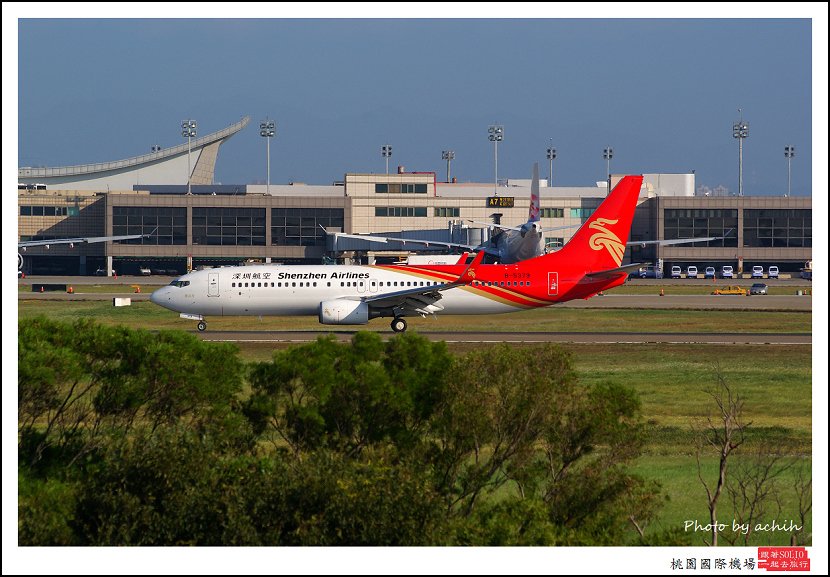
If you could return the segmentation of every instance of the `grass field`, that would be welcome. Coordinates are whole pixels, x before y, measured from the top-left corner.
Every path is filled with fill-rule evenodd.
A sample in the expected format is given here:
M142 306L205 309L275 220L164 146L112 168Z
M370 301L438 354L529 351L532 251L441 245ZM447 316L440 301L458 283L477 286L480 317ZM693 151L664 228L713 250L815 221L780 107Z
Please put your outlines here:
M745 400L744 421L751 423L746 445L747 450L760 445L783 450L791 458L811 464L812 442L812 345L601 344L565 344L581 382L588 384L609 381L628 386L638 392L649 431L644 452L634 467L641 475L660 482L668 499L657 520L649 526L647 533L683 527L684 521L691 519L708 524L705 492L697 476L691 425L714 410L712 399L704 392L716 383L718 374ZM812 314L797 312L576 309L549 309L489 317L444 316L437 319L410 319L410 330L449 331L490 331L497 338L498 331L622 332L633 330L648 332L811 332ZM155 329L177 328L193 331L195 323L146 301L116 309L106 302L19 301L18 313L21 320L42 314L52 318L69 321L85 316L103 323ZM261 330L320 330L316 319L292 317L255 319L248 317L246 327ZM240 356L248 362L268 360L274 351L290 345L260 343L240 343ZM774 512L777 521L796 519L797 511L792 493L792 470L779 480L784 493L781 512ZM788 545L789 533L767 532L752 542L758 544ZM208 318L210 330L238 330L239 318ZM713 481L718 473L715 456L704 458L704 476ZM721 500L721 521L732 522L726 495ZM384 319L369 323L368 330L390 331ZM451 345L451 350L460 354L478 345ZM704 533L692 534L694 545L701 545Z
M697 332L808 333L812 331L812 316L810 312L786 311L752 311L653 309L585 309L547 308L499 315L479 316L444 315L434 318L407 318L411 330L432 331L533 332L595 332L599 333L640 332ZM129 307L113 307L110 301L41 301L27 300L18 302L18 316L23 319L42 314L54 319L71 320L81 317L94 318L105 324L123 324L132 328L173 329L193 330L196 322L179 318L177 314L146 301L136 302ZM313 317L208 317L209 330L237 330L242 326L250 330L308 330L319 331L324 328ZM377 319L362 327L345 326L332 329L352 332L356 328L385 332L389 331L388 319Z
M646 535L672 529L684 529L686 520L695 520L704 526L710 523L706 492L698 477L698 471L694 455L672 455L668 456L648 456L640 458L634 468L635 472L645 477L659 481L668 499L655 520L646 529ZM761 520L765 525L774 521L785 526L791 522L800 526L798 506L793 485L798 467L803 466L809 472L812 461L808 458L792 458L787 462L792 466L775 481L781 500L780 511L776 504L769 504L767 513ZM770 527L765 531L756 532L750 543L754 546L777 545L790 545L790 532ZM718 521L729 526L733 524L734 516L728 495L724 492L719 500L718 511ZM701 465L704 478L711 487L717 479L718 463L716 457L702 458ZM690 539L689 544L695 546L705 546L704 539L711 541L710 533L689 528L684 534ZM808 515L803 527L804 534L812 535L812 515ZM722 538L719 545L729 545ZM744 545L741 541L735 545ZM738 462L736 457L733 466Z

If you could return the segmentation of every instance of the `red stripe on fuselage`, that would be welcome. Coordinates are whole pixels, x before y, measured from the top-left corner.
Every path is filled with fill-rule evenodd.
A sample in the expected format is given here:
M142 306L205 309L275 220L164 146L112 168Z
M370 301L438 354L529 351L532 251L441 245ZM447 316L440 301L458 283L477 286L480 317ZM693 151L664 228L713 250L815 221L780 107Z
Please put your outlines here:
M461 287L468 292L515 306L526 308L544 307L559 302L560 298L547 296L547 287L538 274L532 274L528 268L515 265L481 265L475 269L476 277L474 281ZM405 274L440 282L455 282L466 269L466 265L427 265L423 266L407 265L375 265L376 268ZM497 284L503 282L506 286ZM518 285L519 282L528 284ZM483 283L494 283L489 285Z

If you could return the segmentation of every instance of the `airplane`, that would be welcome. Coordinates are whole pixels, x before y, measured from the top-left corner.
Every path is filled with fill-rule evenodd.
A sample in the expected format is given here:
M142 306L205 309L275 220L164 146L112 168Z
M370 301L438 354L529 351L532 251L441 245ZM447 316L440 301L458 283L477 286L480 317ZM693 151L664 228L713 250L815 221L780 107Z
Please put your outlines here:
M155 229L152 233L143 235L125 235L97 237L82 237L28 241L18 241L18 249L26 252L28 248L39 247L43 247L48 250L52 245L64 245L68 244L72 249L77 244L94 243L135 239L139 238L152 236L155 232ZM21 270L23 266L23 257L18 251L18 270Z
M546 253L543 233L573 228L579 225L569 225L542 229L540 219L541 211L538 163L534 163L531 187L531 200L529 210L528 221L520 226L514 227L498 224L469 220L469 222L500 230L487 243L480 245L470 245L448 242L377 236L362 234L340 233L328 233L338 237L353 238L382 243L395 242L433 246L441 246L475 252L482 251L495 258L498 263L511 264L540 256ZM684 239L634 241L626 243L626 246L637 246L658 245L663 246L722 240L730 235L732 231L731 229L722 237L700 237Z
M510 264L545 254L544 232L574 228L575 224L545 229L541 227L540 217L541 213L538 163L534 163L531 187L531 200L529 210L528 221L520 226L515 227L498 224L467 220L472 223L499 230L487 243L476 245L438 241L376 236L366 234L330 233L338 237L351 238L384 243L395 242L433 246L442 246L448 248L476 252L482 251L502 264Z
M191 272L152 293L151 302L179 313L182 318L198 320L198 331L206 330L205 315L227 316L302 315L317 316L320 323L326 325L363 325L375 318L392 317L391 327L394 332L404 332L408 326L405 317L444 314L495 314L549 306L576 299L585 299L625 283L629 272L640 268L642 263L621 265L643 178L640 174L624 178L561 250L511 264L483 264L484 252L478 252L468 265L466 253L453 265L274 265L224 267Z

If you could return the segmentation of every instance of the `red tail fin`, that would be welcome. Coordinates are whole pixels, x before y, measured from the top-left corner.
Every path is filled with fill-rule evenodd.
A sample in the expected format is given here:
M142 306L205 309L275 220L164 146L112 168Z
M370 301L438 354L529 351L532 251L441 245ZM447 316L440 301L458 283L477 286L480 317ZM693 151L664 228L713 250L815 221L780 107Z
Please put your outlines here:
M607 270L621 266L643 179L641 175L624 177L564 247L552 255L577 263L584 263L587 271Z

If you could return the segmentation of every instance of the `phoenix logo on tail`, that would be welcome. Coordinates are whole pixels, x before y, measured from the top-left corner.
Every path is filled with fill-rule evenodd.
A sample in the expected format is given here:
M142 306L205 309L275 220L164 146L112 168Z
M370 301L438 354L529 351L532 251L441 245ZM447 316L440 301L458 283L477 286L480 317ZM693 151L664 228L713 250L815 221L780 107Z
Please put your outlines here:
M607 225L615 225L619 219L612 220L603 218L598 218L589 224L589 228L600 231L589 238L589 246L594 250L606 249L619 267L621 265L626 246L615 233L605 228Z

